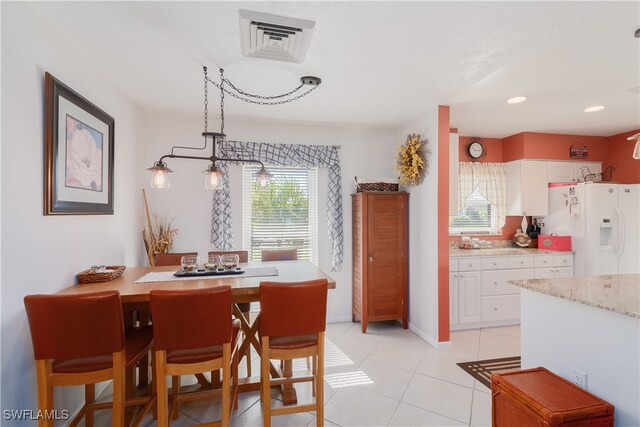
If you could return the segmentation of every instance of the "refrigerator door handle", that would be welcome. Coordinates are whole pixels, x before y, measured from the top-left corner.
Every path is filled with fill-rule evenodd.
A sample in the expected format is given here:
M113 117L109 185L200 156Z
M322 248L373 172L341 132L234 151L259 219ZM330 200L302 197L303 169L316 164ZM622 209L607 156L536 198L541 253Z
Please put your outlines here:
M616 254L616 258L619 258L622 254L624 250L625 240L626 235L625 234L625 230L624 217L622 211L618 208L615 209L618 221L617 243L618 249Z

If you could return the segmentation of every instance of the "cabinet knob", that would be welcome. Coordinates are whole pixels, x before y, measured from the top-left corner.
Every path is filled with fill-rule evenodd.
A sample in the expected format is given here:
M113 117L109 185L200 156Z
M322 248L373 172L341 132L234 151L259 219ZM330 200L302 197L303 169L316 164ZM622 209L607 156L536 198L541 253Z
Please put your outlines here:
M493 283L496 287L498 284L498 283L494 281Z
M472 264L470 263L467 265L470 267L472 267Z
M371 256L369 256L369 262L373 262L373 257Z
M520 261L521 266L523 264L525 263L522 261Z
M494 311L498 311L498 308L496 307L494 307Z

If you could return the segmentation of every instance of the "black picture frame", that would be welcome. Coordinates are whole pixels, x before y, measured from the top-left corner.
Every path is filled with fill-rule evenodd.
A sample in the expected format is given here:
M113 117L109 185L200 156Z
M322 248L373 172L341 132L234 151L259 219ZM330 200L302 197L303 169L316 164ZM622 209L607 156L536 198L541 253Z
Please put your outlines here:
M114 181L114 141L115 121L111 116L45 71L45 124L44 147L44 215L112 215L114 211L113 197Z

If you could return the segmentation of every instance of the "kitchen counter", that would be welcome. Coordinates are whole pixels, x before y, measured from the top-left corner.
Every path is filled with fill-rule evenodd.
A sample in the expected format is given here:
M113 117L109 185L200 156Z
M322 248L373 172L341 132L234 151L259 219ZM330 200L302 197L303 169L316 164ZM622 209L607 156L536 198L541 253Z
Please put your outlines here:
M573 383L575 376L582 377L583 388L609 402L615 406L615 427L640 426L640 353L640 274L634 274L523 280L509 280L510 284L521 289L521 356L522 369L543 366Z
M545 255L568 254L572 254L572 251L554 251L535 248L501 247L502 248L480 249L466 249L450 248L449 253L450 257L465 257L488 256L508 256L531 255Z
M633 317L640 318L640 274L626 274L622 275L610 275L587 277L575 277L544 279L516 280L508 281L511 285L560 298L566 299L627 315Z

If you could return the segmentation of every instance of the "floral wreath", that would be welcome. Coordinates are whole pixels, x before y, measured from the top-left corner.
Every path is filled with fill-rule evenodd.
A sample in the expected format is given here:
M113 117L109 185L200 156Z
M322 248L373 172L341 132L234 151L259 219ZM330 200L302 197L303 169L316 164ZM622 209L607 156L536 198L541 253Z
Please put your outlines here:
M396 168L400 174L399 179L401 184L408 185L417 185L423 182L426 174L429 163L425 155L431 152L422 149L429 141L421 139L421 134L409 134L404 144L400 146L398 151Z

